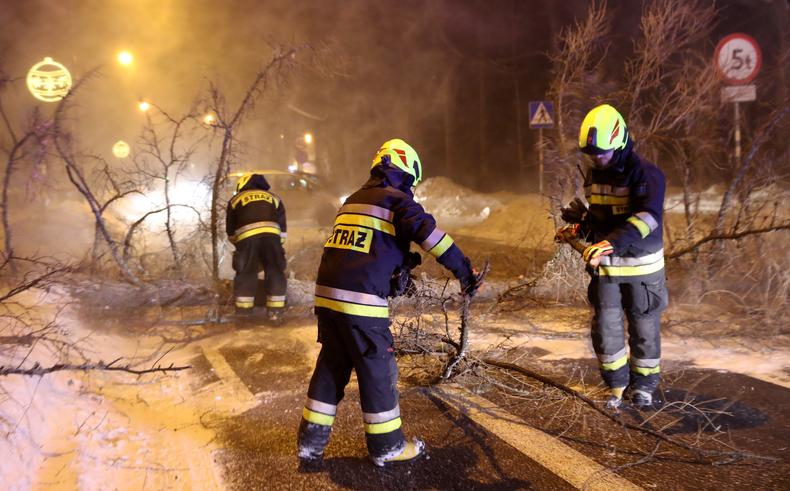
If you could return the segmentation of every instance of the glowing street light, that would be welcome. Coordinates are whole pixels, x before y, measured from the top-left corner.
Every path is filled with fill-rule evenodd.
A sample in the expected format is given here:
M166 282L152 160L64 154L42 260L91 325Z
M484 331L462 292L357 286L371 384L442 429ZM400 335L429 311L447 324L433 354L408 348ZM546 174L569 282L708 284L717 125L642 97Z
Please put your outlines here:
M312 143L313 139L313 137L311 133L306 133L304 136L304 140L306 144L308 144Z
M128 66L132 64L134 60L134 57L132 53L126 50L120 52L117 56L117 60L121 65Z
M146 101L142 101L138 103L138 106L139 110L143 112L147 112L151 107L150 103L149 103Z
M207 113L203 118L203 123L206 125L212 126L212 125L216 124L216 119L214 115L210 113Z
M118 158L125 158L129 156L130 152L130 147L125 141L119 140L113 145L112 150L113 155Z

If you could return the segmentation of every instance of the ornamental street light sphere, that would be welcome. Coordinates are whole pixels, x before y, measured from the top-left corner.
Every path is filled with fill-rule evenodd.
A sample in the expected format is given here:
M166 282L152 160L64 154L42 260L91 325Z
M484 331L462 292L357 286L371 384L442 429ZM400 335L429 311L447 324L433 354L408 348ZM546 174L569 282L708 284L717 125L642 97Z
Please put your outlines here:
M119 140L113 145L112 150L113 155L118 158L125 158L129 156L130 152L130 147L125 141Z
M72 85L72 78L65 66L55 61L51 57L46 57L40 62L34 65L28 72L26 81L28 89L34 97L42 101L49 102L55 102L64 98L69 91Z

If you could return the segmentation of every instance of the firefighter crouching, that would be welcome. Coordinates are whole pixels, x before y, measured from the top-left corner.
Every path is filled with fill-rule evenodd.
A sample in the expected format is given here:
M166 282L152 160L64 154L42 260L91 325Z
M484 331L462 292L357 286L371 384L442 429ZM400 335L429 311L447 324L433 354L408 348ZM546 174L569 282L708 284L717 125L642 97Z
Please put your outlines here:
M281 323L286 297L286 281L285 270L287 263L282 245L287 235L285 208L280 198L269 191L270 187L264 176L259 174L247 174L240 177L236 187L236 192L227 205L226 229L230 242L235 245L232 266L235 272L234 283L234 291L236 314L242 317L252 316L254 307L265 307L269 321L275 324ZM263 280L257 279L261 269L265 275Z
M633 151L633 143L623 118L614 107L604 104L593 109L586 116L580 128L579 149L588 156L591 164L585 175L584 189L589 209L578 198L561 212L563 219L571 225L562 228L561 233L574 233L592 243L583 253L584 260L589 263L592 276L588 290L588 298L594 310L592 321L592 340L603 379L611 391L606 405L611 408L619 407L625 394L638 408L650 406L659 383L661 350L660 341L660 315L669 302L665 282L662 227L665 180L663 172L655 165L644 160ZM628 322L628 350L625 344L623 312Z
M398 138L386 142L374 157L369 180L345 201L336 217L332 233L326 241L316 281L315 308L318 324L318 340L322 345L310 383L298 435L298 456L304 462L319 462L328 443L334 418L353 369L357 373L368 453L375 465L382 466L388 462L410 461L424 453L425 443L417 438L407 442L403 435L397 387L397 368L389 319L388 302L393 274L405 264L414 264L414 258L409 252L410 243L415 242L458 278L464 291L472 295L478 286L469 260L449 236L436 226L435 220L413 198L413 189L422 179L422 168L418 155L411 146Z

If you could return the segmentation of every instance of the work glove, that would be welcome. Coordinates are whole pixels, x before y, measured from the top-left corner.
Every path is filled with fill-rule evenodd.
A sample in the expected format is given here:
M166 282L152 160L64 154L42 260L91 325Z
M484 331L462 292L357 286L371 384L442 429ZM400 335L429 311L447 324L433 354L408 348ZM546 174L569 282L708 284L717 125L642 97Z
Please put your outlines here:
M588 212L588 209L584 203L580 198L576 197L567 207L561 207L561 217L566 223L575 224L583 222Z
M411 270L422 264L421 263L421 255L417 252L409 252L405 257L403 263L404 267Z
M580 225L578 223L574 224L566 225L558 229L555 235L555 242L564 242L570 239L577 237L579 231Z
M470 274L460 279L459 278L460 288L462 293L473 298L477 291L483 283L480 273L473 267Z
M604 240L597 243L591 245L586 248L583 253L583 258L585 262L590 262L594 259L607 255L614 253L614 248L608 240Z

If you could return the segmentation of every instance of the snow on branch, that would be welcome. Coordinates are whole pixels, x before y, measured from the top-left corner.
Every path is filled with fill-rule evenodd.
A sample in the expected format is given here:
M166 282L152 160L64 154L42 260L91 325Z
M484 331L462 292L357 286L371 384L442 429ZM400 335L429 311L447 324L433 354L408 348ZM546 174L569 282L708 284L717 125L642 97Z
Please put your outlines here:
M118 358L108 363L101 361L93 363L74 364L64 363L57 364L47 367L43 367L37 362L28 368L0 366L0 376L16 375L37 376L41 376L58 371L73 370L86 371L90 370L111 371L117 371L141 375L149 373L179 371L192 368L191 365L181 366L177 366L171 363L169 366L164 367L158 364L148 369L133 369L129 365L115 366L123 358Z

